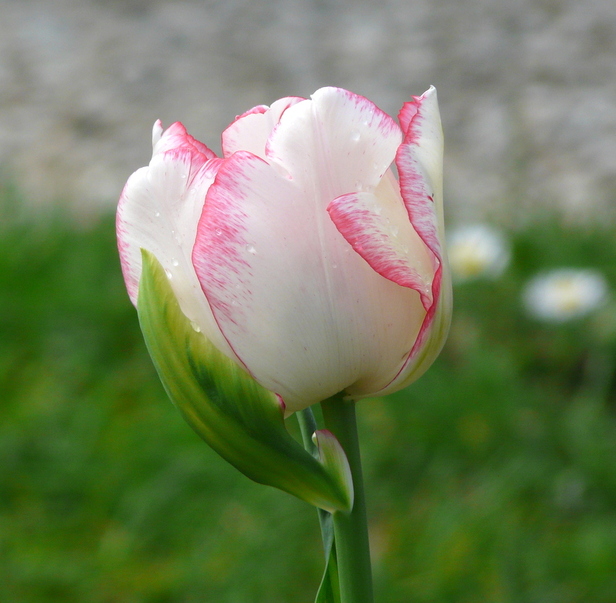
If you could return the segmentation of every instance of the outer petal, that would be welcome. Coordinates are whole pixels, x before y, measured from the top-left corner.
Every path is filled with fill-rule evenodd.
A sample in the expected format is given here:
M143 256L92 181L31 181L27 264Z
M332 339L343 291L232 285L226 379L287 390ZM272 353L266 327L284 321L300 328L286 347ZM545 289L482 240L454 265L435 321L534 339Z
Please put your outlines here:
M336 226L359 254L379 273L402 286L412 288L420 293L425 311L421 328L414 344L409 350L403 367L381 391L372 393L384 394L400 389L419 377L431 364L444 343L449 325L451 310L451 287L441 247L444 234L442 211L442 174L443 140L435 88L431 88L423 95L404 105L399 117L404 133L404 140L397 152L396 159L400 180L400 193L396 194L391 177L384 178L378 189L372 193L360 193L341 196L333 201L328 209Z
M191 261L191 255L199 219L207 191L221 163L209 149L188 135L180 123L173 124L157 141L157 121L154 134L154 153L150 164L134 173L125 186L119 202L117 216L117 234L122 270L131 301L136 305L141 271L141 247L156 255L168 275L183 312L201 330L225 353L231 354L226 342L219 332L206 299L202 292Z
M433 254L435 271L432 287L433 303L428 309L419 334L403 369L387 388L378 393L384 394L400 389L420 377L432 363L440 351L445 341L451 320L452 300L451 281L442 243L444 239L442 171L443 153L443 137L435 87L431 87L428 91L403 106L399 118L405 132L405 138L396 155L396 164L398 168L402 197L414 228Z
M279 170L251 154L238 153L226 160L209 192L200 222L193 258L198 276L221 330L237 355L253 375L267 388L280 394L291 412L328 397L348 387L364 392L382 388L391 380L391 367L401 367L418 333L423 312L417 293L399 286L376 273L351 247L338 232L326 212L332 190L339 188L344 175L333 182L340 166L333 165L323 173L313 168L309 162L319 160L319 153L302 140L309 166L296 165L292 157L288 164L295 168L290 179L280 174ZM355 172L370 172L389 141L376 137L377 145L365 148L368 166L355 166ZM329 158L338 157L327 145L319 147ZM310 121L303 130L306 138L311 136L314 126ZM281 121L281 128L288 116L301 103L287 110ZM311 173L310 185L305 181Z
M441 263L441 242L444 238L442 170L443 162L443 136L436 92L436 88L432 87L420 97L413 97L413 101L405 104L400 113L401 124L406 124L404 141L397 152L396 159L399 174L401 193L411 221L415 229L435 255L435 266Z
M260 157L265 158L265 149L268 138L283 114L288 108L304 99L297 97L287 97L278 100L269 107L263 105L255 107L237 118L222 134L222 143L223 155L227 157L240 150L248 151Z

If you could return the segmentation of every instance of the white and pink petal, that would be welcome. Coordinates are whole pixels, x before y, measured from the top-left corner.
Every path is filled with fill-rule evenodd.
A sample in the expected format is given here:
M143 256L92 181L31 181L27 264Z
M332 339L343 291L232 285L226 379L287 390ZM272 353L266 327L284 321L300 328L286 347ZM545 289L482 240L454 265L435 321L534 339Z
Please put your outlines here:
M400 192L412 230L415 234L414 249L410 257L406 258L395 241L390 226L393 217L382 211L380 199L392 196L380 194L376 200L366 195L343 197L334 201L330 208L330 214L338 227L348 240L354 241L359 253L380 273L404 286L410 287L421 293L425 311L420 329L399 370L384 388L367 395L349 388L349 392L355 399L371 395L383 395L399 390L419 378L432 363L444 344L451 317L451 281L441 244L444 233L442 198L442 174L443 144L442 131L435 89L431 87L427 92L405 104L399 115L400 124L404 133L404 139L395 156L400 180ZM402 251L410 246L403 244Z
M435 269L441 255L441 241L444 235L442 175L443 155L443 136L435 87L432 87L422 95L405 104L399 116L404 132L404 139L396 154L396 165L398 169L401 193L411 221L415 229L436 257Z
M184 314L224 352L231 354L226 342L219 332L206 299L203 295L191 261L191 255L199 219L207 191L213 180L222 160L216 158L206 159L206 155L189 139L179 139L179 146L156 151L149 165L132 174L125 186L119 202L117 216L117 237L123 274L131 301L136 305L141 274L141 248L152 252L166 271ZM167 144L164 134L157 144Z
M435 88L431 88L422 95L405 104L399 115L404 134L404 140L396 156L401 192L410 220L415 230L430 250L433 258L434 274L431 287L433 303L429 306L415 343L401 371L395 378L380 394L384 394L400 389L420 377L432 363L440 351L445 341L451 318L452 297L451 284L447 262L442 244L444 235L442 175L443 153L443 136Z
M385 278L373 270L338 231L326 211L327 200L280 174L279 170L252 154L239 152L225 161L209 191L199 225L193 257L196 272L219 327L236 355L258 381L283 397L289 413L328 397L346 388L362 393L385 387L401 367L419 331L424 312L418 294ZM321 189L317 173L315 190Z
M393 174L389 171L374 192L366 192L352 193L338 197L328 207L328 211L337 228L358 254L378 273L401 286L413 289L420 294L424 308L428 310L432 304L432 284L434 273L432 253L413 228L399 193Z
M215 158L216 154L205 145L190 135L181 122L175 122L164 131L161 121L157 120L154 125L152 135L153 151L153 155L170 151L177 152L189 153L194 164L200 165L206 161Z
M296 104L288 108L269 138L266 150L268 160L277 165L295 181L303 190L324 202L324 208L335 198L341 195L376 187L394 159L396 151L402 139L402 132L397 124L371 102L363 97L338 88L328 87L317 90L308 100Z
M297 97L286 97L276 101L269 107L262 105L253 108L235 119L222 134L222 148L224 157L228 157L238 151L247 151L264 159L267 141L270 135L280 120L285 111L291 106L305 99Z

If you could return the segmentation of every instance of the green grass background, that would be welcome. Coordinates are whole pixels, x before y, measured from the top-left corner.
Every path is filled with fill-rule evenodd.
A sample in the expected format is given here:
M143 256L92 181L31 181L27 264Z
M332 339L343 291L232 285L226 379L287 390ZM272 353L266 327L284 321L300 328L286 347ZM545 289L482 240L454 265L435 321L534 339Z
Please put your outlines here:
M311 507L281 492L254 484L223 462L190 430L165 396L147 354L121 278L111 214L84 228L57 211L28 216L14 191L4 189L0 200L0 601L11 603L306 603L313 602L323 565L317 518ZM610 305L589 318L558 326L543 325L526 317L519 301L522 284L540 269L561 266L596 267L616 286L616 242L613 229L565 227L554 218L542 218L512 236L513 262L502 279L457 285L453 327L445 350L432 369L413 386L386 399L362 401L358 409L366 475L377 600L383 603L615 603L616 595L616 313Z

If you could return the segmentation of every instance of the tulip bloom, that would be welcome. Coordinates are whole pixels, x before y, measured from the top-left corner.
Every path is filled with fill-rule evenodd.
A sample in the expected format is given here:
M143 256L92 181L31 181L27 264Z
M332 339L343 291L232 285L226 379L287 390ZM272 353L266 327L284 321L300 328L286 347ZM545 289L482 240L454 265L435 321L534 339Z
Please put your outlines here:
M443 256L442 181L442 131L434 87L403 105L397 123L365 98L331 86L317 91L310 99L282 98L269 107L259 106L238 117L222 134L222 158L188 134L179 122L164 131L159 121L154 125L152 162L133 174L123 190L118 208L117 228L122 268L130 298L136 305L140 281L142 248L152 253L163 266L183 314L217 349L240 365L264 387L280 395L289 414L343 391L352 399L391 393L417 379L430 365L444 343L451 315L450 281Z

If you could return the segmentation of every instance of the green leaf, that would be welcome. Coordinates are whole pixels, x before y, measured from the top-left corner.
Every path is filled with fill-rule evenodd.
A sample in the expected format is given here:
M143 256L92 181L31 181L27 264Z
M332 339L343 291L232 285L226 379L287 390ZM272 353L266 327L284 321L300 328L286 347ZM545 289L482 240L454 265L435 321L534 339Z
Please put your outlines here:
M341 603L338 569L335 545L333 540L326 560L326 564L324 574L314 603Z
M143 264L137 307L141 328L150 354L167 393L192 428L219 454L239 470L254 481L279 488L322 509L348 511L352 507L353 489L346 456L334 436L328 432L317 432L315 436L320 459L313 458L285 429L282 405L274 394L261 386L234 362L218 351L202 333L196 331L181 310L165 272L156 257L142 249Z

